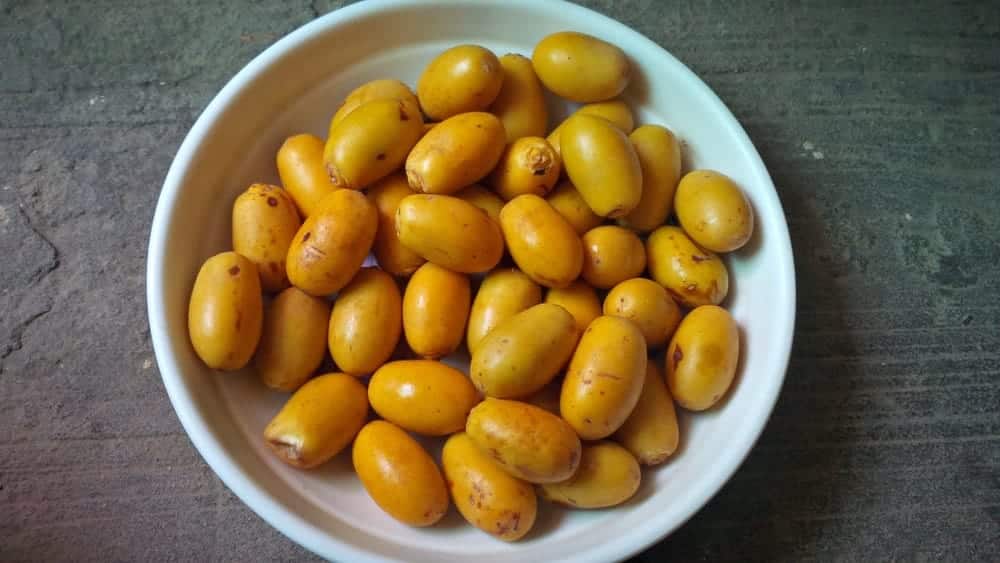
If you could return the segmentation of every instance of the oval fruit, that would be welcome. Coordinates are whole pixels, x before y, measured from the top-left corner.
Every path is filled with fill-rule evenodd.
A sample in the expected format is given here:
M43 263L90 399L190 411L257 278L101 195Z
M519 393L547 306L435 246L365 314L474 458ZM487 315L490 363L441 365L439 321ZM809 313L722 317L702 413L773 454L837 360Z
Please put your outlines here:
M582 280L576 280L566 287L549 289L546 295L545 302L561 306L573 316L575 328L578 336L582 334L593 320L601 315L601 304L595 289Z
M285 269L285 261L289 247L300 225L300 220L293 201L282 188L265 184L253 184L236 199L232 211L232 242L234 251L255 263L259 274L262 287L268 291L279 291L289 284Z
M470 377L478 390L487 396L501 398L514 398L525 397L544 387L565 365L572 354L578 338L573 317L562 307L548 302L530 307L502 321L480 341L472 355L470 366Z
M535 521L537 513L537 497L532 485L509 474L498 464L480 450L464 431L451 436L444 445L442 452L442 466L454 503L466 521L483 531L505 541L516 541L529 532Z
M362 193L351 190L337 190L325 197L316 211L300 227L289 248L286 263L287 275L292 284L315 296L324 296L336 292L346 285L360 269L372 246L378 223L378 212Z
M295 287L289 287L278 294L265 310L262 333L256 359L256 364L260 378L268 387L282 391L294 391L307 381L322 363L326 350L325 332L330 316L330 305L323 299L311 296Z
M489 179L496 193L508 201L520 195L529 193L544 197L558 181L561 171L561 162L559 156L543 137L522 137L508 145L495 169Z
M237 370L246 365L253 355L259 341L262 327L263 308L260 282L256 266L248 259L234 252L223 252L208 259L201 267L194 283L189 303L188 326L190 339L196 353L209 368L223 370Z
M407 247L400 242L395 230L395 218L397 209L403 198L413 194L404 175L400 173L394 173L375 183L367 192L367 196L374 205L378 213L378 226L372 250L380 267L394 276L408 276L427 260Z
M579 237L570 225L543 199L535 195L527 194L515 198L506 204L501 212L501 226L506 244L515 262L521 270L538 283L547 287L565 287L578 277L582 268L583 250Z
M584 447L578 470L569 480L558 483L545 484L540 487L542 496L552 502L576 508L590 509L610 507L623 503L632 497L638 489L641 479L641 469L635 458L623 447L607 440Z
M632 211L618 220L620 224L644 233L649 232L663 224L673 208L674 195L681 173L681 155L680 146L675 136L666 128L656 125L645 125L630 133L629 138L639 159L643 179L641 200Z
M504 204L503 200L493 192L478 184L473 184L454 194L454 196L470 203L484 211L492 219L499 225L500 217L500 212Z
M567 120L560 135L561 153L567 175L588 205L597 215L614 218L626 215L636 207L641 197L643 180L640 162L633 146L624 133L602 118L584 114L576 114Z
M582 106L571 115L584 114L604 118L618 128L627 135L633 132L634 124L634 118L631 110L625 102L619 99L616 99L588 104ZM557 153L561 153L561 147L560 138L565 120L546 137L550 144Z
M353 445L352 460L355 471L369 495L379 507L394 518L408 525L420 527L429 526L441 519L447 511L449 503L447 489L441 472L432 458L421 445L404 431L389 422L377 420L369 423L360 430Z
M681 320L682 312L663 286L647 278L635 278L619 283L606 296L603 306L603 314L625 318L635 323L642 332L649 348L658 348L665 345L676 329Z
M616 317L602 316L594 320L584 333L570 362L563 385L560 401L560 412L564 419L575 429L583 440L596 440L609 436L617 430L631 413L639 398L646 373L647 353L645 341L640 330L630 321Z
M669 293L679 302L688 307L721 303L728 293L729 283L728 272L724 264L717 255L696 245L681 228L672 226L663 226L651 233L646 242L648 268L652 278L666 288Z
M494 268L503 256L504 242L499 225L481 209L466 201L456 197L428 194L414 194L402 199L397 209L395 221L396 234L402 244L429 261L457 272L470 273L484 272Z
M535 47L532 58L533 66L540 80L548 89L561 97L577 102L586 103L607 100L619 95L627 86L631 75L629 62L621 49L598 38L582 33L566 31L552 34L542 39Z
M396 347L402 328L402 300L398 286L390 275L376 268L363 268L340 292L329 315L328 343L332 358L341 371L356 376L371 374L389 359Z
M608 289L621 282L641 275L646 266L646 252L642 242L635 233L625 228L612 225L605 225L594 228L583 235L582 240L584 251L582 277L595 288Z
M581 442L571 427L559 417L540 408L521 402L488 398L471 410L466 426L466 433L481 451L487 454L513 476L534 483L550 483L563 481L571 477L576 469L580 458Z
M674 205L679 223L688 235L699 245L715 252L730 252L738 249L745 245L752 235L754 226L754 217L751 205L743 191L728 177L721 173L710 170L695 170L685 175L677 186Z
M586 232L598 226L603 222L603 218L594 213L587 204L578 191L569 180L564 180L556 186L554 190L547 196L548 203L571 225L578 235L582 235Z
M342 373L332 373L318 376L308 381L293 394L264 430L264 437L267 445L280 459L293 466L301 468L314 467L332 458L347 446L365 423L368 411L367 393L364 386L353 377Z
M486 177L499 161L505 147L506 139L503 125L494 115L483 112L471 112L455 115L440 123L423 136L406 158L406 172L410 187L419 192L437 194L452 194Z
M497 116L504 125L508 144L520 138L544 135L548 124L548 112L543 90L540 82L535 74L530 59L518 54L506 54L498 59L503 70L503 81L499 94L490 107L489 112Z
M471 291L468 277L429 262L419 268L411 277L404 292L402 317L404 333L411 349L420 357L431 359L442 357L456 350L461 343L470 309Z
M503 321L524 310L541 303L541 289L532 279L516 268L507 268L491 271L482 281L474 299L469 317L466 340L470 353L474 353L485 336Z
M444 436L464 429L469 411L480 402L480 396L464 373L440 362L429 360L402 360L384 364L372 376L368 385L368 395L371 406L381 417L409 431L430 436Z
M736 322L725 309L711 304L694 308L681 322L668 347L665 359L666 367L666 380L671 393L678 404L688 410L699 411L709 409L722 398L732 384L739 359L740 339Z
M304 219L311 215L323 197L338 188L333 185L325 168L323 159L324 141L318 137L310 134L301 134L287 138L278 151L276 158L277 168L282 185L295 204L300 217Z
M679 443L679 429L674 403L663 378L655 363L649 360L645 380L639 401L630 416L614 435L615 440L628 450L643 465L656 465L663 462L675 452Z
M324 162L332 183L337 187L358 190L365 188L393 172L401 166L416 143L424 134L423 122L419 110L409 102L395 99L378 99L363 104L346 116L331 130L324 149Z
M476 45L459 45L445 51L432 60L422 73L417 84L417 94L423 111L433 120L443 120L461 113L486 110L497 98L504 80L504 73L500 62L494 53L483 47Z
M376 100L400 100L415 108L420 107L416 96L408 86L399 80L391 79L378 79L363 84L348 94L343 103L331 120L329 130L332 131L346 116L365 103Z

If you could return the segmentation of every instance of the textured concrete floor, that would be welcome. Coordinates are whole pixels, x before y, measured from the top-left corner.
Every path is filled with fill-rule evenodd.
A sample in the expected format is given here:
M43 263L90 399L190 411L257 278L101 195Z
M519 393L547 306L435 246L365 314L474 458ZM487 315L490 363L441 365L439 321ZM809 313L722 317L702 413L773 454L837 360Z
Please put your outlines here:
M592 0L583 3L623 21L666 47L708 81L741 120L769 166L787 211L798 269L798 329L788 379L773 418L758 445L731 483L680 531L639 558L648 561L845 560L995 561L1000 550L1000 46L1000 10L988 2L775 2ZM194 1L0 1L0 549L0 560L286 560L311 558L244 507L215 477L192 447L171 409L154 365L145 315L144 256L153 206L173 153L208 99L245 63L282 35L341 3L271 2L222 6Z

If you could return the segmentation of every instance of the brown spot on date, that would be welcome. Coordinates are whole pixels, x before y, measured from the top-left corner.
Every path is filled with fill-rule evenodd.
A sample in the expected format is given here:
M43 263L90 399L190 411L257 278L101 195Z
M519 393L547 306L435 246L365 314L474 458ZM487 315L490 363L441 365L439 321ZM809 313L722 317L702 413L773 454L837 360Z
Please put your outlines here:
M278 204L278 200L274 197L268 197L267 200L268 205L272 207L276 207Z
M232 266L228 271L228 272L231 276L235 276L239 274L240 272L240 267L238 266Z
M683 358L683 353L680 345L677 345L672 356L675 368L676 368L679 363Z

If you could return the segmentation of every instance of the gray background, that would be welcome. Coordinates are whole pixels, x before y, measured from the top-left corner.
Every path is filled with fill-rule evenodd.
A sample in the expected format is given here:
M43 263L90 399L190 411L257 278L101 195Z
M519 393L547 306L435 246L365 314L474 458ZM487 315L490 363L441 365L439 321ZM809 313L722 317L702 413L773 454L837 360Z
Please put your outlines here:
M799 302L796 341L784 391L759 444L730 483L681 530L640 557L644 560L996 560L1000 547L1000 179L1000 9L988 2L775 2L592 0L583 3L623 21L667 48L708 82L743 123L771 171L787 213L797 262ZM174 152L204 105L239 68L278 38L341 2L231 3L226 8L198 1L0 1L0 552L2 560L286 560L312 557L247 510L217 479L192 447L167 401L152 355L145 312L144 257L153 206Z

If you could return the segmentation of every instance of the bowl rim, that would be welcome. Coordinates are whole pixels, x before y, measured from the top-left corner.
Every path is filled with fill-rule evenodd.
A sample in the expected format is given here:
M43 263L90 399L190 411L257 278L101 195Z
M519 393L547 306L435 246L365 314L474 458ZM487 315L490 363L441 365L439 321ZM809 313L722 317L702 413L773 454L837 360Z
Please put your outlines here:
M343 560L372 562L390 560L355 546L316 527L280 503L256 484L225 451L196 405L180 374L180 368L170 349L164 302L164 259L169 228L173 220L183 179L205 135L232 100L240 95L257 74L316 35L331 32L337 27L375 12L410 7L452 5L459 7L470 4L469 0L364 0L328 13L299 27L261 52L232 77L203 110L178 149L165 178L155 209L147 252L146 285L147 309L152 344L162 379L170 401L187 435L207 464L235 495L261 518L291 540L322 557L334 556ZM630 43L638 43L671 61L715 112L719 113L750 163L756 180L763 183L762 197L783 214L778 229L770 232L781 261L779 274L789 293L786 308L775 312L780 329L780 373L764 381L765 385L757 389L760 397L755 415L742 429L741 449L723 454L714 470L704 474L697 491L683 511L684 517L668 519L665 512L627 535L584 554L569 554L575 560L618 560L630 557L670 534L696 514L730 479L757 442L774 408L787 371L794 333L796 293L792 247L783 208L772 180L760 156L742 126L721 99L692 71L664 48L639 32L610 17L564 0L548 0L566 14L567 19L586 18L613 29ZM500 7L537 7L536 0L477 0L476 4L490 4Z

